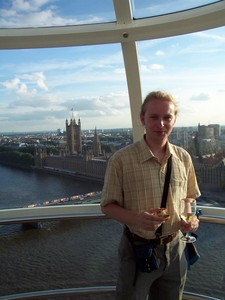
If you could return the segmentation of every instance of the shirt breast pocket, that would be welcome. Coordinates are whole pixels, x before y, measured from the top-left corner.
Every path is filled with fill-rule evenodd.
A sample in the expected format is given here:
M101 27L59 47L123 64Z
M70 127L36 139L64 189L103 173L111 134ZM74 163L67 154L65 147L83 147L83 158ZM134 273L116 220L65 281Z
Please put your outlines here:
M171 178L170 182L171 190L172 195L171 195L173 199L179 200L183 199L187 197L187 180L180 178L179 179L175 178Z

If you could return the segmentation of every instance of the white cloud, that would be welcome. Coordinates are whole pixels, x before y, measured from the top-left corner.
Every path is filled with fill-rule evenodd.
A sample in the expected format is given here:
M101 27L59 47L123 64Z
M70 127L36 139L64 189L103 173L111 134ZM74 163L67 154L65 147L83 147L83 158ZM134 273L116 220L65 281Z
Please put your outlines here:
M17 11L31 11L35 10L41 6L41 3L38 3L41 1L35 1L29 0L31 1L23 0L13 0L12 3L12 9L16 10ZM46 2L48 1L43 1ZM42 0L41 2L43 2Z
M0 22L0 27L7 28L30 27L56 26L71 25L98 23L104 21L104 17L102 18L97 16L91 15L85 16L86 19L71 18L70 16L65 17L62 15L58 15L61 11L60 7L60 2L55 1L53 6L52 4L53 0L12 0L8 8L9 9L1 9L0 12L1 17ZM58 4L59 6L55 6Z
M160 64L153 64L149 67L153 70L160 70L164 69L164 66Z
M195 101L208 101L210 98L211 97L207 94L202 92L202 93L197 94L190 97L190 100Z
M48 88L44 81L45 79L45 75L44 77L43 73L38 73L40 74L35 74L38 76L37 81L37 83L38 87L46 91L48 90Z
M163 68L165 67L161 64L158 64L154 63L156 64L145 65L141 64L143 65L140 65L141 72L144 73L152 73L152 71L157 71L165 69Z
M20 94L24 96L32 96L36 94L37 92L37 88L38 88L44 91L48 91L48 87L45 83L45 75L41 72L37 72L39 73L27 74L19 75L16 77L10 80L4 82L0 82L0 85L4 87L9 91L11 90L15 90L17 94ZM31 87L30 88L27 86L31 85Z
M125 69L123 68L118 68L114 70L114 73L117 74L125 74Z
M18 88L17 91L19 94L23 94L23 95L27 94L28 90L26 84L25 83L21 83Z
M212 30L211 32L210 31L206 32L198 32L193 34L199 37L203 38L207 40L209 40L209 39L217 41L225 43L223 42L225 42L225 38L223 32L220 33L222 34L214 34ZM218 31L220 30L219 28Z
M119 93L110 93L100 96L81 97L77 97L72 99L69 99L61 104L68 109L73 108L76 113L80 114L84 114L84 116L87 112L89 114L94 112L96 115L100 112L100 115L117 115L121 114L123 110L129 108L128 96L127 93L121 92L121 93L117 92Z
M0 85L6 88L7 89L18 89L18 87L20 84L20 80L18 78L14 78L14 79L3 82L0 82Z
M34 83L41 89L45 91L49 90L48 89L48 88L45 82L45 76L43 72L36 72L36 73L20 75L18 76L19 78L27 80Z
M156 53L156 56L164 56L166 54L164 53L166 52L160 50L156 51L155 55Z

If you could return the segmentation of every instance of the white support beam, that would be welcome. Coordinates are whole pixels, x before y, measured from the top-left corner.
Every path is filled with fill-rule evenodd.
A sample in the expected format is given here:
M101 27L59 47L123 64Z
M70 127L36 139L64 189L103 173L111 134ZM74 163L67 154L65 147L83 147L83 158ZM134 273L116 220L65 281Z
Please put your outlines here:
M142 98L140 78L138 61L136 45L135 42L130 42L126 43L122 43L122 48L123 54L126 73L128 89L130 105L132 121L133 133L133 138L134 142L140 139L144 132L143 126L141 124L139 114L140 116L140 110L142 103Z
M133 20L132 12L131 8L131 4L130 0L122 0L124 1L118 0L113 0L114 4L115 15L116 15L117 24L128 24L132 22Z

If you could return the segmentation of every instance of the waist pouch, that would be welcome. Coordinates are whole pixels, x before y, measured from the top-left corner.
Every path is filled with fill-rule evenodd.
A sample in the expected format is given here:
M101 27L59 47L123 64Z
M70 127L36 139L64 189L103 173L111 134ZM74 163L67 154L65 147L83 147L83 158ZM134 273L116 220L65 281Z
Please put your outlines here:
M137 268L142 272L145 272L149 273L153 271L153 270L157 270L159 267L160 261L156 252L155 246L156 245L149 243L146 244L134 245L134 248L136 259Z

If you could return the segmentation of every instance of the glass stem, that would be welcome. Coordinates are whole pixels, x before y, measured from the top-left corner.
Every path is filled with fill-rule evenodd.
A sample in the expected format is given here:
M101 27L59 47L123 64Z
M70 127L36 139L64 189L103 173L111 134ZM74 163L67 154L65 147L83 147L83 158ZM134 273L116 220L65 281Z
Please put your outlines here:
M185 235L188 240L190 237L190 233L188 232L187 231Z

